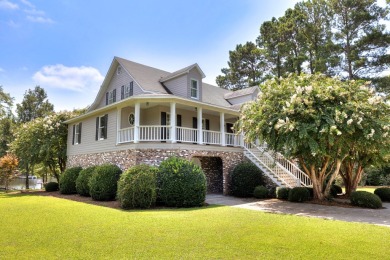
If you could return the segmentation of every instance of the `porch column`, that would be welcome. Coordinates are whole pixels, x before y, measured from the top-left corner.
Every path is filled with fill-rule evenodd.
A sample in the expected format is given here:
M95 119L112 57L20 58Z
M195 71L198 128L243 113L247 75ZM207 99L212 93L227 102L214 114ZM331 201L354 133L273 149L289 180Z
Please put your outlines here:
M134 109L135 111L134 122L134 143L139 143L139 131L140 113L140 103L139 102L135 103Z
M222 146L226 146L225 135L225 120L224 113L222 112L220 112L220 124L221 140L221 144Z
M117 140L116 144L119 145L117 144L121 141L120 138L121 120L121 114L122 108L117 108Z
M170 102L170 137L171 143L176 143L176 103L172 102L171 104Z
M197 107L197 122L198 138L198 144L203 144L203 137L202 120L202 107Z

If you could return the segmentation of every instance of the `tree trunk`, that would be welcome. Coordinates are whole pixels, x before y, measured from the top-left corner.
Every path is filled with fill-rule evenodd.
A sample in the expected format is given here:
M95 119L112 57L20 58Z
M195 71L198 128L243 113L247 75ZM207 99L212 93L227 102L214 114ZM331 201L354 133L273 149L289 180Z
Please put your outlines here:
M29 167L27 167L26 170L26 181L25 185L26 183L26 188L24 189L28 190L29 188Z

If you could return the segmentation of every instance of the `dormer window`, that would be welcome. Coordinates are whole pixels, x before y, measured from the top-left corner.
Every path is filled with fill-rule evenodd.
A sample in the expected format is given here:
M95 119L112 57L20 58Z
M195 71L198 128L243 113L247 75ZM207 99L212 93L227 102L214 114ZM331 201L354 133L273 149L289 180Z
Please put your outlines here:
M198 99L199 99L199 90L198 81L193 79L191 79L191 90L190 88L191 94L191 98Z

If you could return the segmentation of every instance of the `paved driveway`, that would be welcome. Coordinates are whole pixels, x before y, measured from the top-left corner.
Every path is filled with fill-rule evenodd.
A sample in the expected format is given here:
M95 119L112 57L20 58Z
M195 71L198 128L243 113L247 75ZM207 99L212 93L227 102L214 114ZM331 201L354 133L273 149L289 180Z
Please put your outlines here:
M384 209L349 208L333 206L327 206L305 203L293 203L276 199L260 200L249 198L238 198L216 194L208 194L205 201L210 204L216 204L261 211L273 213L286 214L291 214L301 216L315 217L334 220L339 220L353 222L359 222L368 223L390 227L390 203L383 203Z

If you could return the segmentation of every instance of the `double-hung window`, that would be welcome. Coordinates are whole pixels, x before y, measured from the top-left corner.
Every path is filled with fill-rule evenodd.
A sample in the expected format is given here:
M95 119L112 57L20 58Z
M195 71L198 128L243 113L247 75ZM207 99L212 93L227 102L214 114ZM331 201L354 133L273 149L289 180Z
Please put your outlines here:
M106 92L106 105L112 104L112 103L116 102L116 89L113 90L108 92Z
M101 116L96 118L96 133L95 140L102 140L107 139L107 132L108 120L108 116L107 114L103 116Z
M121 89L121 99L123 99L127 98L131 96L133 96L133 81L132 81L128 84L130 85L122 86Z
M191 79L191 88L190 90L191 94L191 98L198 99L199 99L199 90L198 81L193 79Z
M72 142L73 146L75 144L80 144L81 142L81 136L82 124L80 121L80 123L73 125L73 135Z

